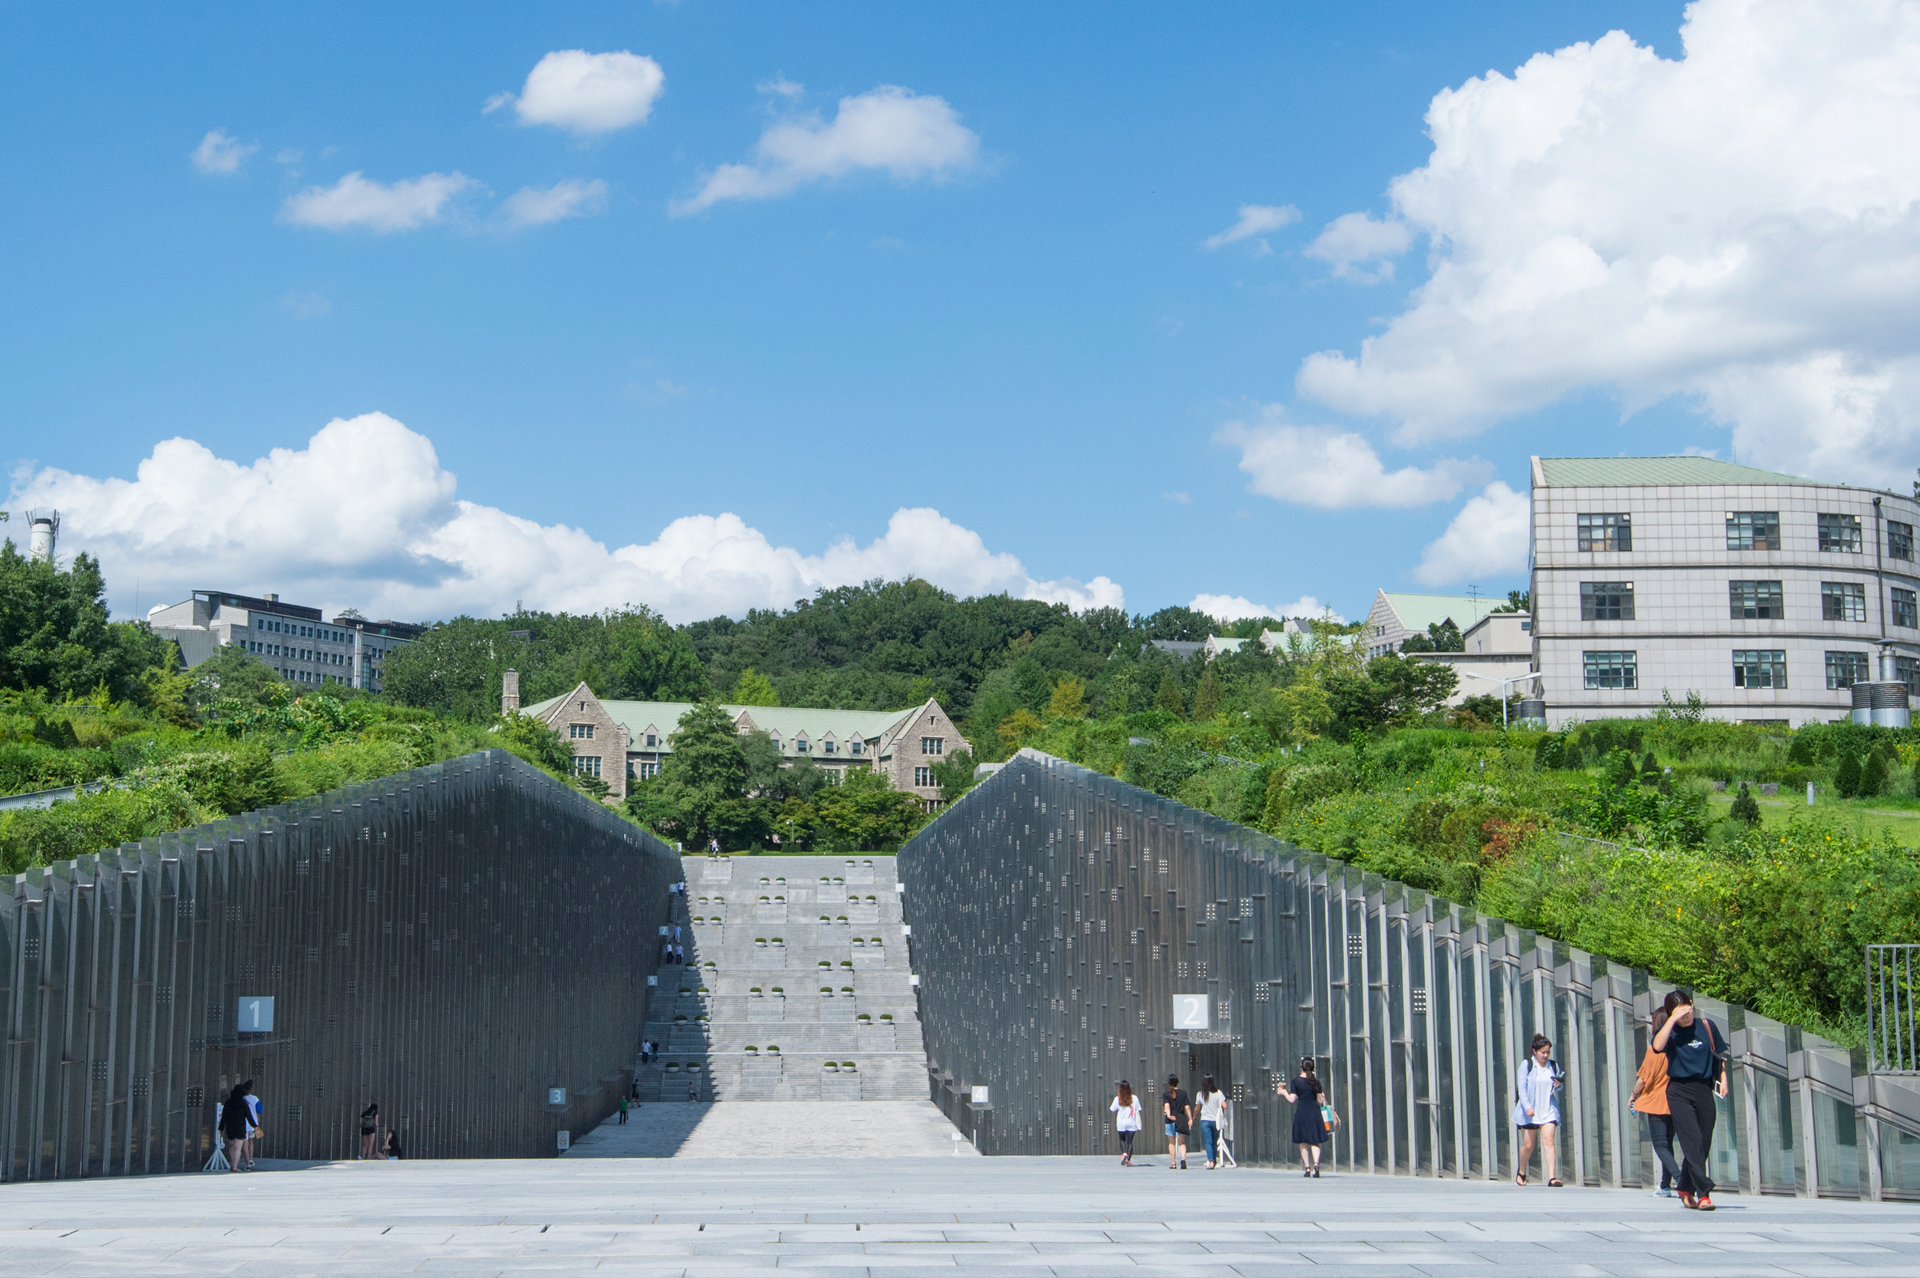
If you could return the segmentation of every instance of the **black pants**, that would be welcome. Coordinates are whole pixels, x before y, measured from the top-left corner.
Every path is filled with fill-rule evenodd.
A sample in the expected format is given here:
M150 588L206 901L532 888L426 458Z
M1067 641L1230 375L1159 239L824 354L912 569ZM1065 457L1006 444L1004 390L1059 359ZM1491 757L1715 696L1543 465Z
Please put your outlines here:
M1648 1121L1653 1148L1662 1169L1660 1187L1664 1189L1674 1186L1680 1179L1681 1169L1674 1153L1674 1125L1670 1115L1648 1113L1646 1117Z
M1679 1141L1683 1163L1677 1187L1683 1193L1710 1194L1714 1183L1707 1173L1708 1159L1717 1116L1713 1084L1707 1081L1669 1079L1667 1092L1672 1128Z
M1133 1141L1138 1132L1134 1131L1118 1131L1117 1135L1124 1155L1130 1156L1133 1151Z

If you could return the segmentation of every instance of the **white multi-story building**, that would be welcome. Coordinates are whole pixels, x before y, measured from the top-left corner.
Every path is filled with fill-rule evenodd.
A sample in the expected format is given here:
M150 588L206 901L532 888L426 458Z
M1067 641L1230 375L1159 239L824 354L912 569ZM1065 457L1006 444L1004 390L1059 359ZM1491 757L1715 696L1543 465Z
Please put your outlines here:
M1794 725L1847 718L1855 682L1898 679L1913 689L1920 678L1920 571L1913 546L1920 503L1910 496L1809 480L1701 457L1532 458L1531 516L1533 648L1551 723L1647 713L1661 706L1663 691L1679 702L1698 692L1715 718Z
M410 623L339 616L328 622L319 608L284 603L276 593L255 597L199 589L187 601L151 608L146 619L155 632L176 642L188 669L208 659L218 645L236 644L257 657L287 681L312 685L336 683L372 691L382 690L385 658L397 646L413 641L425 628Z

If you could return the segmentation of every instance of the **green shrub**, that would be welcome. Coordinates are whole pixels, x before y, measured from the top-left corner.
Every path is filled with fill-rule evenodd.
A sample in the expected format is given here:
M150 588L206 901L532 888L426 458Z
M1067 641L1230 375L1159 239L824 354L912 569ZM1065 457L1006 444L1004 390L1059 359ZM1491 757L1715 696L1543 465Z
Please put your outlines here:
M1758 824L1762 818L1757 800L1750 794L1748 785L1743 782L1740 786L1738 793L1732 803L1730 815L1750 827Z
M1862 771L1858 756L1850 752L1842 755L1835 772L1834 785L1837 793L1841 799L1850 799L1859 793L1862 779Z
M1880 749L1876 748L1868 754L1865 765L1861 770L1858 793L1863 797L1877 796L1885 792L1889 779L1886 755Z
M97 794L85 794L46 809L0 812L0 872L10 874L99 851L211 819L220 815L198 804L181 785L168 781L133 789L110 788Z

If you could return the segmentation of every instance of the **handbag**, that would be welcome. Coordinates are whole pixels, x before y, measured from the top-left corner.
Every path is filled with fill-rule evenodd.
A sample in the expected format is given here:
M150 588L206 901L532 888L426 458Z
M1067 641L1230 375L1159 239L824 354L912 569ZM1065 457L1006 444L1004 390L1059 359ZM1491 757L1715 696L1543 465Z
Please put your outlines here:
M1324 1125L1329 1132L1337 1131L1341 1124L1341 1118L1330 1104L1322 1104L1320 1108Z

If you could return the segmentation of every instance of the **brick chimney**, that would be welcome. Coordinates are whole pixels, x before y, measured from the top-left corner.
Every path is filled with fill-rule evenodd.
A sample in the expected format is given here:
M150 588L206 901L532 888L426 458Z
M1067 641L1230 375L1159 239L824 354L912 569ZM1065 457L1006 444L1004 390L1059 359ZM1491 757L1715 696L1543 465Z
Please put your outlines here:
M501 712L503 716L509 713L518 711L520 707L519 675L516 669L508 669L503 674L501 705Z

